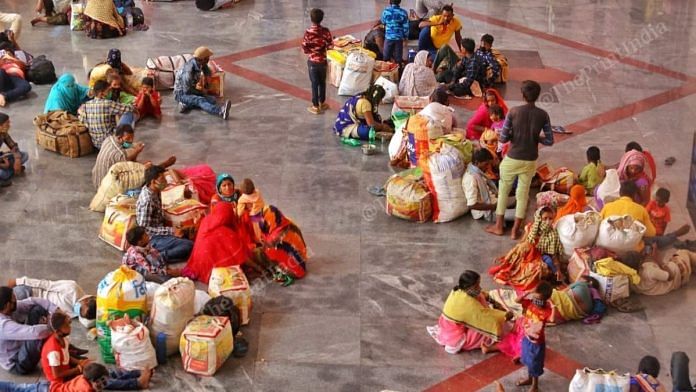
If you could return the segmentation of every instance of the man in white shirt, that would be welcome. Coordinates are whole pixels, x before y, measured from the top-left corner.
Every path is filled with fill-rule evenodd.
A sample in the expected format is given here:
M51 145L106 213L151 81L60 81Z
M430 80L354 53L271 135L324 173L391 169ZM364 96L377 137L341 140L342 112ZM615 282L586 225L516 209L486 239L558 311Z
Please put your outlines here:
M495 218L495 210L497 205L498 191L496 186L485 174L492 162L493 158L490 151L484 148L476 150L473 154L472 161L468 166L462 180L462 184L468 206L474 219L484 219L492 222ZM515 199L513 195L508 198L507 209L504 215L506 221L514 221L514 212Z

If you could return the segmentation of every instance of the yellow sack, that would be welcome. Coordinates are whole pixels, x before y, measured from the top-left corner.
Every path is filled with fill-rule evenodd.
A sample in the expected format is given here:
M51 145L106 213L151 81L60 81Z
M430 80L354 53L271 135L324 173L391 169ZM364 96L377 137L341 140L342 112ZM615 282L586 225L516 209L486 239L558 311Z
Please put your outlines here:
M346 54L342 52L340 52L336 50L328 50L327 53L327 59L331 61L333 61L344 66L346 62L347 58Z
M632 284L637 285L636 284L640 283L640 277L635 269L629 267L624 264L610 257L603 259L599 260L594 263L594 268L596 273L608 277L620 275L627 275L629 278Z
M252 305L251 293L249 283L242 269L238 266L232 266L228 267L219 267L212 270L209 282L208 294L212 297L225 296L231 299L239 310L240 314L240 322L243 326L248 324Z
M103 179L97 192L90 203L89 210L99 212L104 212L110 200L117 195L124 193L128 190L142 187L144 183L144 177L145 167L142 163L125 161L112 165L107 174Z
M180 338L179 349L182 355L182 362L184 370L191 373L207 376L212 376L218 370L233 351L233 337L229 319L228 317L198 316L187 325Z
M147 290L144 278L137 272L122 264L119 268L107 274L97 286L97 303L96 324L98 340L104 362L109 363L115 363L111 343L111 330L107 322L123 317L126 313L132 319L144 317L147 312Z

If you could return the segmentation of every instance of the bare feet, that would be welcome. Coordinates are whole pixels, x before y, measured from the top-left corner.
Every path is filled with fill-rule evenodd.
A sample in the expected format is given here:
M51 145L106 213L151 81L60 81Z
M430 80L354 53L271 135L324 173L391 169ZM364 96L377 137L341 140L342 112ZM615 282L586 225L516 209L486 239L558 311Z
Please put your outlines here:
M485 228L486 233L487 232L495 235L501 236L504 234L504 230L496 225L490 225Z
M532 385L532 379L531 377L527 377L527 378L516 381L516 385L519 386L525 386Z
M2 94L0 94L0 107L4 107L6 104L6 99L4 95Z
M149 369L144 369L141 371L141 375L138 379L138 385L140 389L148 389L149 387L149 383L153 373L153 370Z
M176 158L175 156L171 156L161 164L162 167L167 168L171 166L176 163Z
M42 20L38 17L33 19L30 22L32 26L34 26Z
M677 230L674 233L677 237L682 236L686 234L690 231L690 226L687 224L686 224L682 226Z
M505 392L505 390L503 386L499 381L495 381L494 383L496 388L495 391L496 392Z
M499 351L497 348L496 344L493 344L489 346L484 343L481 343L481 347L480 348L483 354L486 354Z
M520 239L521 233L521 229L523 225L523 219L515 218L511 234L511 239L516 240Z

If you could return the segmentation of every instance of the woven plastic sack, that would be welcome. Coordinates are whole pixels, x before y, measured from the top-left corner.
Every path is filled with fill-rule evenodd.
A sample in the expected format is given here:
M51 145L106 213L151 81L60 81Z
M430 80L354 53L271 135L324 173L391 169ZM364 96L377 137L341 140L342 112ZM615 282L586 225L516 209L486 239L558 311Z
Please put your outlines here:
M556 225L556 229L559 235L560 240L564 248L564 252L567 257L571 256L576 248L590 247L593 244L598 233L601 217L599 213L592 211L566 215L560 218Z
M159 333L163 333L167 336L166 341L166 351L167 355L171 355L177 352L179 348L179 338L186 326L189 320L193 318L194 312L195 287L193 282L186 278L180 277L171 279L162 284L155 293L150 318L151 333L153 342Z
M423 175L421 170L417 168L413 168L393 175L388 179L385 185L386 195L386 214L403 219L418 222L422 222L429 221L432 215L432 197L428 189L423 180Z
M620 255L630 251L636 250L645 232L646 228L641 222L637 221L627 214L623 216L610 216L603 220L600 225L596 241L596 245L607 249Z

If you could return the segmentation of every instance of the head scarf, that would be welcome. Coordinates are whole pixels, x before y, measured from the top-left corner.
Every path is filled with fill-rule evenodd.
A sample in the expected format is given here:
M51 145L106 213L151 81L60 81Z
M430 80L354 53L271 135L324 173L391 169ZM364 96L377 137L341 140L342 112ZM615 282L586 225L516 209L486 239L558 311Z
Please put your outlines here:
M628 166L635 165L639 166L643 168L643 173L651 184L653 180L652 175L652 170L645 170L649 168L648 161L644 153L636 150L630 150L623 155L621 160L619 164L618 170L620 178L623 181L628 179L627 170Z
M535 212L534 221L526 241L536 246L536 247L542 254L557 255L563 254L563 248L558 233L554 227L550 224L542 221L542 212L545 208L540 208Z
M573 185L570 190L570 198L566 204L559 209L554 219L554 223L558 221L562 217L566 215L574 214L583 211L587 205L586 192L585 188L581 185Z
M64 110L74 115L76 114L79 107L85 100L87 97L89 89L76 83L74 76L70 74L63 74L52 87L46 100L44 112L46 113L57 110Z
M125 29L125 24L123 18L118 13L113 0L89 0L84 10L84 14L93 20L97 21L115 28Z
M409 64L404 68L402 77L399 83L399 91L400 95L409 96L429 96L438 86L434 71L426 65L429 55L428 51L423 50L418 52L412 64Z
M216 190L217 194L223 201L230 202L237 202L238 197L238 193L236 192L231 196L226 196L222 195L220 191L220 187L223 181L229 179L234 183L234 178L230 174L226 173L221 173L217 176L216 185Z
M369 100L372 106L373 113L378 113L379 109L379 105L383 98L385 97L386 93L385 89L381 86L372 84L362 95Z
M109 50L107 57L106 63L110 66L115 69L120 70L122 65L121 60L121 53L119 49L114 48Z
M504 100L500 94L496 89L490 88L485 90L484 98L486 94L491 94L495 96L497 104L502 108L503 112L503 116L506 116L508 112L508 108ZM484 106L485 104L485 99L484 101Z

